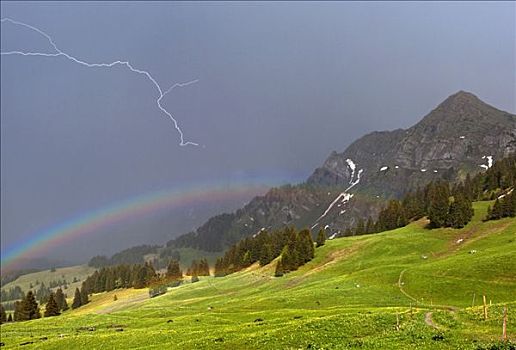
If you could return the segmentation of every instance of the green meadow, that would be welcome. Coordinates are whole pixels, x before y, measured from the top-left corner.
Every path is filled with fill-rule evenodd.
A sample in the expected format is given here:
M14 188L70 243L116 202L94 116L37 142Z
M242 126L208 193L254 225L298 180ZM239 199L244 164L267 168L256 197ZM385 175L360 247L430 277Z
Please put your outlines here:
M376 349L490 349L501 348L503 308L508 307L507 335L514 345L516 338L516 219L508 219L482 223L488 202L474 203L476 217L463 229L425 229L425 219L400 229L373 235L335 239L316 249L316 257L297 271L278 278L273 277L275 262L261 268L257 265L223 278L205 277L195 284L186 283L150 300L146 290L121 290L93 295L91 303L76 310L71 310L58 317L1 325L1 337L6 349L30 342L22 348L67 349L163 349L344 349L353 348ZM484 294L488 305L488 319L484 320L482 302ZM112 301L115 293L118 300Z
M76 266L66 267L60 268L56 268L55 271L50 270L46 270L23 275L18 278L14 281L9 283L2 287L2 289L7 290L16 286L18 286L24 291L32 290L39 288L41 283L48 287L51 281L66 280L68 284L68 290L63 291L72 296L76 287L80 288L83 281L91 274L95 271L95 269L86 265L78 265ZM73 282L74 278L78 282Z

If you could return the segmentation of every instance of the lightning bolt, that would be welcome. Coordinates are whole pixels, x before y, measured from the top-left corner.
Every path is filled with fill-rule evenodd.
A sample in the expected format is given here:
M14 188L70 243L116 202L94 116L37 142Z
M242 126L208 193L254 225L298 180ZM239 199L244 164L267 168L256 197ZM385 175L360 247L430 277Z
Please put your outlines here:
M73 62L89 68L111 68L118 65L123 66L130 70L132 72L145 76L155 87L159 95L156 100L156 104L161 111L171 120L180 137L180 146L199 146L199 144L191 141L185 141L184 134L177 121L169 111L162 106L161 102L165 95L175 88L180 87L185 87L199 81L197 79L186 82L174 84L166 90L163 90L156 80L148 71L136 68L128 61L119 60L108 63L89 63L79 59L61 50L56 44L50 35L39 29L29 24L14 20L8 17L0 19L1 23L8 22L15 25L24 27L36 32L47 39L47 40L54 50L54 53L33 52L21 51L14 51L0 52L0 55L14 55L29 56L52 57L64 57Z

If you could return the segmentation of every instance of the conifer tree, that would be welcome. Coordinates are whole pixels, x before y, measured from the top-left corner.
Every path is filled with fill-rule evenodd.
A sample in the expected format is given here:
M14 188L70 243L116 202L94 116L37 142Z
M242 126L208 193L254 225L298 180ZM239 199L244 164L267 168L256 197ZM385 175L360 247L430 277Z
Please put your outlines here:
M65 311L68 309L68 305L66 301L66 299L63 293L61 288L58 288L56 291L55 296L55 300L58 306L60 312L61 311Z
M201 276L209 276L210 274L210 269L209 264L206 258L202 258L199 265L199 270L198 275Z
M218 258L217 259L214 268L214 273L215 277L221 277L225 276L225 271L223 264L223 259L224 258L220 257Z
M250 266L252 264L252 260L250 251L248 249L244 254L241 260L241 265L239 265L243 268Z
M286 272L284 267L283 260L284 259L280 258L277 263L275 271L275 277L279 277L283 276L285 272Z
M56 316L60 315L59 308L59 307L54 297L54 293L49 294L49 298L45 308L44 316L47 317Z
M78 308L82 305L82 301L81 294L78 287L77 289L76 287L74 298L72 304L72 309L74 309Z
M430 226L434 228L442 227L446 225L449 211L449 188L447 183L442 181L438 181L438 182L431 184L429 188L429 200L428 217L430 221Z
M282 274L286 272L293 271L298 268L297 267L297 254L293 257L291 250L290 250L288 245L286 245L282 251L279 262L278 261L279 268L277 265L277 270L279 269Z
M167 268L167 270L166 277L171 280L175 281L179 281L182 280L183 276L182 272L180 268L179 263L177 260L171 260Z
M144 264L145 272L145 286L147 286L153 282L156 278L157 275L155 270L152 264L150 262Z
M297 238L298 244L297 242L296 248L299 255L298 258L298 266L299 266L313 259L314 255L314 246L310 231L305 229L298 233Z
M502 205L499 199L498 198L496 199L491 211L491 219L493 220L497 220L503 217L503 214Z
M316 245L317 247L321 247L321 246L325 245L326 235L326 233L324 229L320 229L317 236L316 241Z
M274 256L271 243L266 243L264 244L263 244L260 250L260 254L259 259L260 266L264 266L270 263L274 258Z
M22 302L22 314L24 318L24 320L28 320L37 319L41 317L40 309L32 291L28 291L27 294Z
M194 259L192 262L190 267L187 271L187 275L193 276L198 274L199 266L198 261Z
M473 210L471 202L462 190L455 193L453 202L450 205L448 217L447 221L447 225L456 228L461 228L465 226L471 219L473 215Z
M81 287L80 293L81 297L81 305L85 305L90 302L89 301L88 295L89 293L86 285L83 283Z
M23 304L23 298L22 301L15 301L14 306L14 321L22 321L26 319L26 316L24 315Z

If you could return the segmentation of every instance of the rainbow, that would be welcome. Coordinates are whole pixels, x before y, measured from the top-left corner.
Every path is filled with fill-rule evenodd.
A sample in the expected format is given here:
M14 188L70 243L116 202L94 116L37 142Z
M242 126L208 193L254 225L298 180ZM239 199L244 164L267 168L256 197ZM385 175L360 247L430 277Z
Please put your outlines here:
M72 217L62 222L52 226L35 232L29 235L30 239L18 242L8 247L5 252L2 252L1 265L3 271L14 269L16 265L26 258L37 256L63 244L77 237L90 234L95 234L98 230L125 222L134 220L170 209L192 205L202 202L215 202L221 200L233 198L249 198L259 193L264 193L270 186L254 183L219 186L193 186L187 189L175 190L164 190L137 195Z

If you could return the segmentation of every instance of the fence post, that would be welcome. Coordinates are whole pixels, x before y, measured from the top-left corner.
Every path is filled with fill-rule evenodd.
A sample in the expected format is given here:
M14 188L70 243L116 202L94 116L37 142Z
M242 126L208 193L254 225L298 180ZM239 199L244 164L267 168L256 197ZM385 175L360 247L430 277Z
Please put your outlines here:
M507 341L506 326L507 328L507 306L504 306L503 322L502 337L502 341Z
M488 317L487 312L487 308L486 297L487 296L483 295L483 308L484 316L484 320L487 320Z

